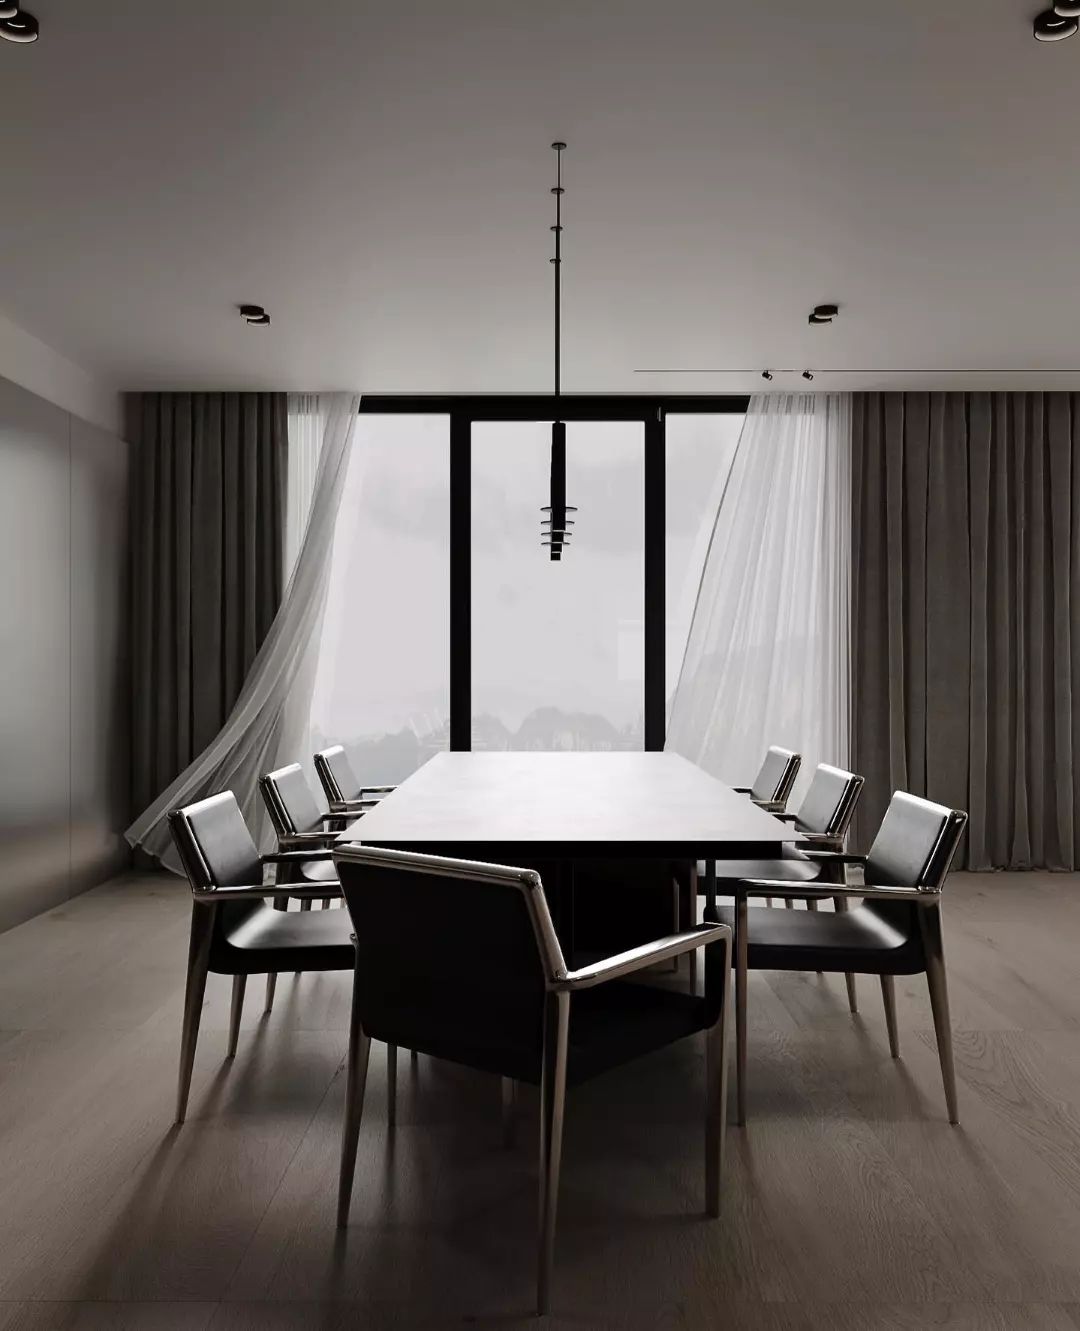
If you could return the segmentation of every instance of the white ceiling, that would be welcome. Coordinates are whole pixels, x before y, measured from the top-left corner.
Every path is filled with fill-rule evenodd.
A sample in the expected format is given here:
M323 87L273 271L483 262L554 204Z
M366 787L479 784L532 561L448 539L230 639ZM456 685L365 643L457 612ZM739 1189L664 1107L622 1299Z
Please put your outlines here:
M879 375L853 381L818 372L814 388L880 384L1080 386L1080 380L1044 371L1079 365L1080 183L1076 113L1080 40L1040 46L1029 35L1035 0L739 0L307 0L29 0L43 27L36 46L0 45L6 128L0 212L0 309L65 356L125 387L351 387L377 391L532 391L550 387L550 140L565 137L565 386L568 391L720 391L762 386L758 376L633 374L641 366L1034 370L1014 377ZM274 316L270 329L247 329L233 310L239 301L262 302ZM834 327L809 329L809 307L835 299L843 309ZM777 375L773 388L804 387L797 375Z

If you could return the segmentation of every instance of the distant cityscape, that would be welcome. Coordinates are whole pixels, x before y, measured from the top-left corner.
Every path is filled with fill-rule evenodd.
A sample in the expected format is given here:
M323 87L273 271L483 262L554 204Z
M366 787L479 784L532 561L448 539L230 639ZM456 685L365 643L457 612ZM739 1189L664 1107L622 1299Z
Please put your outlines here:
M526 716L516 730L511 730L502 720L487 713L473 718L472 751L632 751L644 748L643 719L639 716L634 723L620 728L599 714L565 711L551 706L537 708ZM394 783L405 779L432 756L449 748L449 721L444 719L422 718L395 732L350 738L313 731L314 747L320 748L338 742L345 743L360 779L372 783Z

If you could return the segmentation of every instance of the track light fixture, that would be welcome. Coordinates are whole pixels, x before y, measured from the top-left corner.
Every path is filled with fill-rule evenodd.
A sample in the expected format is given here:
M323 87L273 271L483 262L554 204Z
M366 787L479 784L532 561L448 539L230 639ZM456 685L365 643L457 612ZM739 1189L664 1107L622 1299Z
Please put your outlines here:
M270 324L271 320L270 316L262 306L251 304L241 304L238 308L241 316L248 325L265 326Z
M808 369L802 372L802 378L808 382L813 380L814 376L812 372Z
M766 369L762 370L761 378L767 381L772 381L774 376L770 370Z
M1036 40L1042 42L1057 42L1073 36L1080 27L1080 20L1072 14L1062 14L1059 6L1041 13L1034 20L1033 34ZM1064 4L1064 0L1061 7L1072 10L1073 6ZM1080 6L1076 6L1074 11L1080 14Z
M39 24L37 18L25 11L20 11L19 5L12 0L0 0L0 38L14 43L27 44L36 41L39 35Z

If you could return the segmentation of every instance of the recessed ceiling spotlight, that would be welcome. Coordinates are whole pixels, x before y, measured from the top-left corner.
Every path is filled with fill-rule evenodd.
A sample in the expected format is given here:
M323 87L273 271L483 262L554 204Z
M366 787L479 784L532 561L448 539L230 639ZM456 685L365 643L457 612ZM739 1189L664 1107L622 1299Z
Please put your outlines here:
M1067 18L1080 18L1080 0L1056 0L1052 7L1055 14L1060 17Z
M766 369L762 370L761 378L767 381L772 381L774 376L770 370Z
M239 314L249 325L264 326L269 325L271 321L270 316L263 307L251 304L243 304L239 306Z
M17 15L19 10L19 4L13 0L0 0L0 19L4 19L13 17Z
M1060 41L1074 35L1080 27L1080 21L1076 17L1064 16L1051 9L1039 14L1034 21L1033 34L1037 41L1046 42Z
M838 306L834 304L823 304L815 307L809 316L808 321L811 325L831 323L838 314Z
M807 369L802 372L802 377L808 381L812 381L814 377L813 373Z
M36 41L39 35L39 24L37 19L32 15L24 11L19 13L17 6L14 15L0 17L0 37L10 42L27 44ZM6 5L4 10L9 9L11 5Z

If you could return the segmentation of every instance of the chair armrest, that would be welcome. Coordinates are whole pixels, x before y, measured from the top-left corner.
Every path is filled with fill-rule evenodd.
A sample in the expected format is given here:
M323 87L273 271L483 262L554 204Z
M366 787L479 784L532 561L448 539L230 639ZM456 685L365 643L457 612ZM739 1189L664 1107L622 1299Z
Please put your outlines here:
M376 794L381 797L392 793L397 789L397 785L365 785L361 787L361 800L371 794Z
M225 886L206 889L191 889L196 901L209 904L237 900L277 899L309 899L340 898L342 894L340 883L337 879L318 883L268 884L257 886Z
M942 894L940 889L919 888L866 884L795 883L785 880L749 879L739 881L734 888L734 897L787 897L795 899L819 898L824 899L839 897L866 899L919 901L926 902L939 899Z
M317 849L330 844L339 834L340 829L328 829L321 831L312 831L286 834L279 836L279 852L286 852L294 849L301 850L309 846Z
M332 801L330 808L330 816L341 817L358 816L373 809L379 803L379 799L361 799L350 801Z
M704 925L678 934L668 936L612 956L572 972L551 986L557 992L571 992L592 987L651 966L703 946L718 942L730 937L730 929L725 925Z
M856 865L865 863L867 858L865 855L851 852L844 852L824 850L811 847L802 852L810 859L827 863Z
M323 861L332 859L334 851L332 846L318 847L314 846L310 849L286 850L268 853L261 856L261 861L265 864L278 864L301 863L315 861Z
M786 801L768 800L761 800L752 798L751 801L755 806L775 816L779 816L784 810Z

